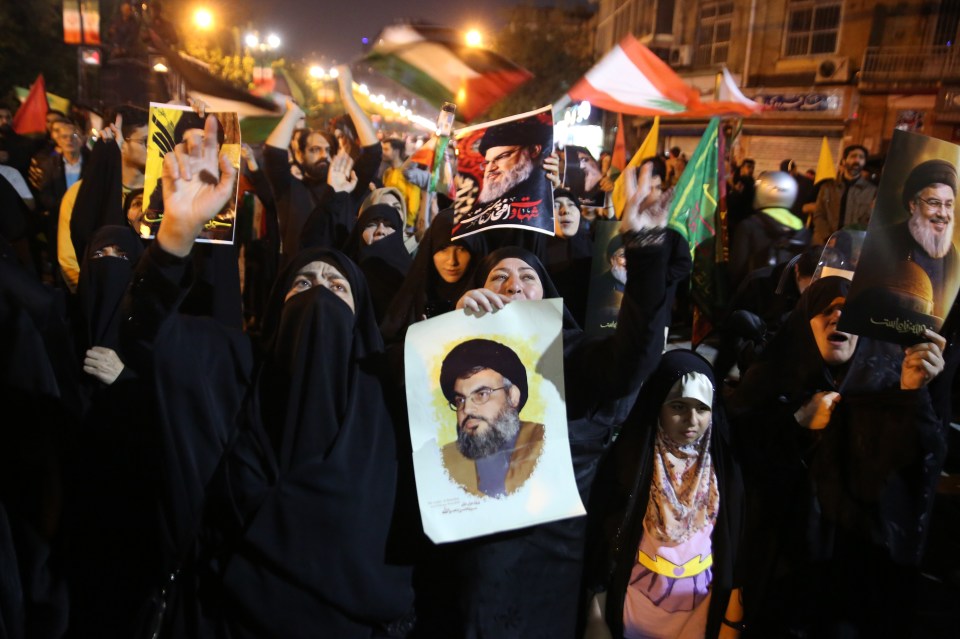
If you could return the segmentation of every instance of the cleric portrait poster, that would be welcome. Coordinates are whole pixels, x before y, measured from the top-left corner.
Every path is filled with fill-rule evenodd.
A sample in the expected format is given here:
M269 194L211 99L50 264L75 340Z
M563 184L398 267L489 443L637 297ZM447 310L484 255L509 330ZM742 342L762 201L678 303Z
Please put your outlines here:
M553 122L551 106L535 111L459 130L456 134L458 157L457 196L454 206L456 217L452 238L456 239L492 229L519 228L554 235L552 186L545 174L543 161L553 150Z
M563 375L562 308L560 299L512 302L496 312L479 315L459 309L412 325L405 340L405 374L409 422L418 499L425 533L436 543L450 542L505 531L584 514L573 472L567 428Z
M960 162L960 146L922 135L896 130L893 135L874 207L838 330L906 345L924 341L923 328L939 331L955 300L960 282L960 259L956 246L959 239L955 220L955 204L958 182L957 167Z

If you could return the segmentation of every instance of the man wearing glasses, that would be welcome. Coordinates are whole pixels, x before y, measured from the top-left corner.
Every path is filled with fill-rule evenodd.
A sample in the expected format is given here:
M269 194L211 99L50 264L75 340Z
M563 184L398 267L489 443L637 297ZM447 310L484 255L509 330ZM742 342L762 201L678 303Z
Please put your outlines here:
M457 419L457 440L442 447L442 461L451 478L468 492L478 496L502 497L516 492L531 475L542 451L544 440L544 424L520 420L519 414L528 398L528 384L526 368L513 350L501 343L485 339L473 339L458 345L449 352L443 362L440 375L441 389Z

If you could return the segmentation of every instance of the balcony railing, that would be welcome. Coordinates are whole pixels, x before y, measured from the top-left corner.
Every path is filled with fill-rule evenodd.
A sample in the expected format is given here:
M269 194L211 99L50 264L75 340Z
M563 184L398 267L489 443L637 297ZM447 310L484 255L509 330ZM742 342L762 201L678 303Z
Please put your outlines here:
M947 46L925 46L921 47L868 47L865 51L859 79L861 84L891 83L901 85L918 85L960 80L960 52L957 47Z

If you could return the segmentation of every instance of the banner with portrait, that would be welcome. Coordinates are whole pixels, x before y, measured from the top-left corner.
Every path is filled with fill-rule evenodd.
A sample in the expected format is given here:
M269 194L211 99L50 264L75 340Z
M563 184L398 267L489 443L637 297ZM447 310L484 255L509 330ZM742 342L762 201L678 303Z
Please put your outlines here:
M922 334L924 327L938 331L952 306L960 286L960 259L956 246L960 238L954 220L960 146L918 134L895 130L887 157L874 208L838 330L906 345L925 341Z
M458 130L455 134L458 152L455 211L456 215L452 238L456 239L491 229L518 228L554 235L552 185L546 177L542 162L553 150L553 119L551 106L538 110Z
M191 107L169 104L150 103L144 190L140 215L128 214L128 219L133 218L134 228L145 238L154 238L163 215L162 169L164 156L182 142L189 145L202 143L204 120ZM236 219L238 180L235 180L234 195L217 215L206 224L197 241L209 243L233 244ZM238 113L222 112L209 112L205 115L214 117L219 121L218 146L221 153L225 153L239 175L241 139ZM203 173L193 179L214 180L212 175Z
M476 315L460 309L411 325L405 340L405 374L409 421L418 498L424 531L434 543L452 542L585 514L573 472L568 436L563 375L562 302L558 299L513 302L497 312Z

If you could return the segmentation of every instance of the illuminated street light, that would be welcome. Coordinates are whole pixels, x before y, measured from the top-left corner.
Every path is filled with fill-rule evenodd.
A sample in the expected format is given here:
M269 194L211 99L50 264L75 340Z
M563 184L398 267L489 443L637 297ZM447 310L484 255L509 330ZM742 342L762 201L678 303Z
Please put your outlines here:
M310 77L317 79L324 77L326 71L321 67L317 65L314 65L309 68L309 73Z
M331 68L330 73L329 72L330 77L336 79L339 75L339 70L335 68Z
M248 33L245 37L245 43L248 48L256 48L260 45L259 39L257 35L253 33Z
M212 30L214 19L212 12L205 8L202 7L195 10L193 17L194 24L201 30L205 31Z
M281 44L281 39L276 33L272 33L267 36L267 41L266 39L267 44L271 49L275 49L279 48Z
M467 45L471 47L480 47L482 44L482 35L479 30L475 29L471 29L466 33L465 40Z

